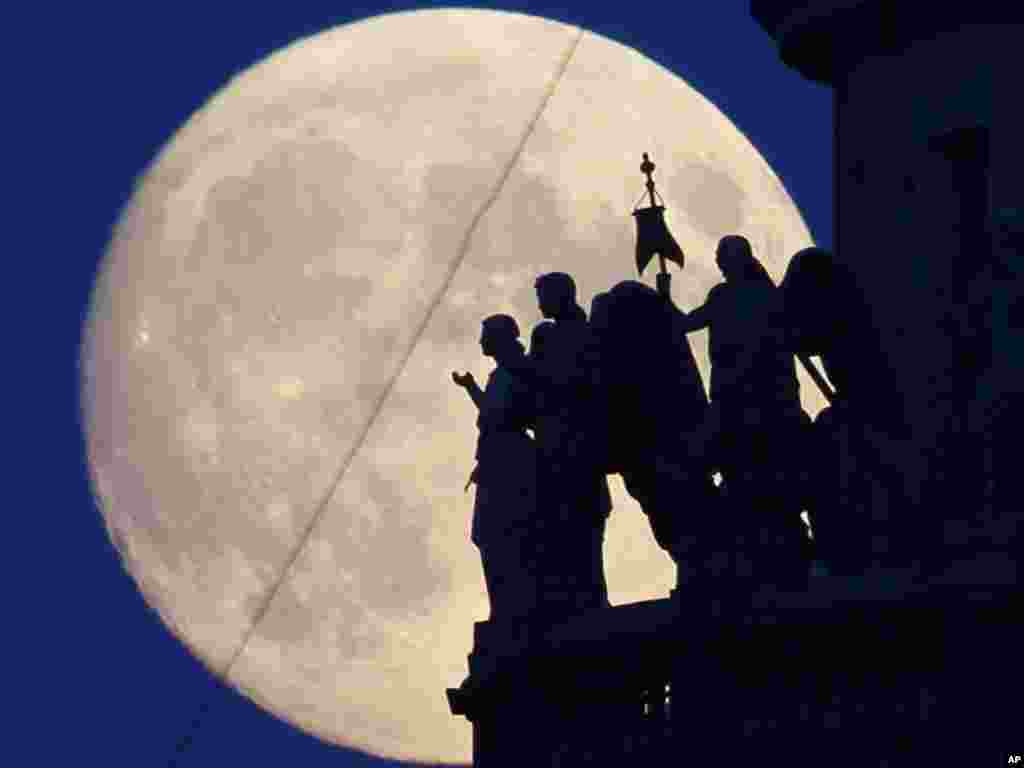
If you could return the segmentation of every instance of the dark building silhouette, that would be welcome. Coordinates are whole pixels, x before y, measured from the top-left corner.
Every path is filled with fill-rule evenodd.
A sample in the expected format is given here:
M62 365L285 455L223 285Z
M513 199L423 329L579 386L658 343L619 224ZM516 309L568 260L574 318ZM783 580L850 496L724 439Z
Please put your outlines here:
M752 16L778 44L782 61L805 77L832 87L835 101L835 260L851 275L867 310L861 321L879 342L878 375L855 375L848 394L859 414L876 414L858 435L861 460L843 459L844 492L834 505L862 534L843 574L813 578L806 592L756 594L743 605L698 600L681 587L666 599L593 611L560 626L476 624L468 685L448 691L451 710L472 721L476 767L590 765L1005 766L1024 750L1018 568L1020 500L1016 454L1024 423L1024 198L1019 190L1024 162L1017 128L1024 127L1016 84L1024 27L1003 23L996 2L929 4L872 0L752 1Z

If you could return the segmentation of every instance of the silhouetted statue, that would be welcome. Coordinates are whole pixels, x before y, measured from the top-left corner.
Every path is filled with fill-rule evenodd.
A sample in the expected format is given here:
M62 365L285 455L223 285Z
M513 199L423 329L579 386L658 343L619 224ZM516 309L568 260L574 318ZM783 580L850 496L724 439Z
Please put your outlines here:
M885 519L885 508L915 503L920 495L919 479L913 470L913 456L909 454L901 399L890 388L891 375L869 308L851 270L826 250L812 246L793 255L780 286L790 340L794 353L818 356L837 394L833 403L818 414L813 426L806 461L809 472L808 512L812 522L817 553L836 575L856 573L872 560L873 519ZM889 525L886 535L895 533Z
M653 289L637 281L624 281L593 299L590 323L599 349L601 407L607 427L605 472L620 474L630 495L638 501L649 519L656 542L681 566L688 567L690 583L704 575L705 554L720 545L714 528L720 523L714 503L715 491L707 466L688 460L682 441L704 420L709 403L686 336L677 332L672 311Z
M861 291L851 270L835 260L830 251L816 247L810 247L797 252L790 261L780 285L789 337L794 353L810 356L819 356L825 371L838 396L847 400L874 403L876 408L888 404L889 412L883 415L897 420L902 411L902 404L895 401L887 387L888 370L881 352L880 339Z
M703 457L722 471L729 513L736 526L739 549L747 554L753 580L793 590L805 587L810 558L810 543L799 515L802 503L799 481L799 449L805 435L793 355L788 336L781 294L743 236L731 235L720 239L715 260L726 281L712 288L705 303L688 314L676 309L677 329L686 333L708 328L711 365L711 408L702 430L690 445L693 456ZM658 275L659 291L671 307L666 276Z
M544 541L549 555L541 570L552 582L548 594L553 612L573 611L608 605L602 557L604 535L612 501L600 462L603 441L596 416L594 343L584 310L576 303L576 286L570 275L556 272L539 276L535 285L540 312L552 323L542 323L534 341L541 343L530 351L537 375L538 411L536 420L539 457L539 494L542 519L547 525Z
M473 514L471 538L480 551L491 610L491 619L519 619L534 613L537 596L537 570L534 566L536 544L533 529L537 516L537 458L535 442L525 432L533 418L532 373L522 345L518 340L520 332L514 317L498 313L483 320L480 342L483 354L496 360L496 368L490 373L485 389L481 390L471 373L452 373L453 382L466 390L479 410L477 423L479 430L476 454L477 464L469 481L477 484Z

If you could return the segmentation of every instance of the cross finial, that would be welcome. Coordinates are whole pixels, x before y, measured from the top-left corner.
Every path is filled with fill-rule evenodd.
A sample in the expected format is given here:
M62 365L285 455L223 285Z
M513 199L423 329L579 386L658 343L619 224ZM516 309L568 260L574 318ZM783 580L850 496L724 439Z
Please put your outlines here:
M656 205L654 194L654 183L651 175L655 169L655 164L649 160L648 152L643 153L643 162L640 169L647 176L646 187L652 208Z
M643 155L643 162L640 169L648 178L648 182L651 182L651 175L655 169L655 164L649 160L649 155L645 152Z

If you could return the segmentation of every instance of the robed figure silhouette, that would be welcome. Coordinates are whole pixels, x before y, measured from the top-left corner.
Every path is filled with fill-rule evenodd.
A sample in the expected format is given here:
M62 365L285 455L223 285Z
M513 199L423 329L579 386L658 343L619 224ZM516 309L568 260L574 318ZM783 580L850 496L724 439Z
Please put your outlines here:
M494 359L497 367L489 374L485 389L481 390L471 373L452 373L453 382L466 390L479 410L477 423L479 431L476 454L477 463L469 481L477 483L470 538L480 551L489 600L492 620L523 619L535 613L538 590L533 529L537 516L537 456L535 443L526 432L535 415L532 388L533 374L519 338L520 332L514 317L497 313L483 320L480 343L483 354Z
M637 281L622 281L607 292L596 295L592 303L591 325L599 353L599 390L606 433L605 472L620 474L627 490L648 517L656 541L687 574L681 579L691 585L707 576L707 561L720 544L716 529L719 524L714 488L708 467L690 460L683 449L685 438L704 422L708 407L707 395L687 338L675 325L672 309L650 287Z
M690 455L703 458L721 470L728 516L734 523L737 550L746 555L739 577L787 589L805 588L810 559L810 543L799 515L801 506L799 458L804 449L806 434L793 355L788 337L781 294L743 236L723 236L716 251L716 262L725 280L712 288L705 303L691 312L675 311L679 330L687 333L707 328L709 333L711 407L703 429L691 440ZM659 290L672 307L664 275L658 275Z
M537 412L536 431L539 459L539 487L540 519L546 527L541 539L546 553L541 570L548 586L542 588L549 611L562 614L609 606L602 553L606 524L612 505L607 483L601 464L602 430L595 396L597 367L594 358L594 341L584 310L576 303L576 286L570 275L558 272L541 275L535 282L538 304L545 321L537 328L530 352L537 378Z
M912 506L920 502L920 472L915 470L917 451L904 422L902 397L892 391L890 366L882 352L881 336L853 272L825 249L810 246L794 254L780 283L791 346L797 354L818 356L835 390L834 399L814 420L806 453L807 482L805 499L815 536L816 555L835 575L852 575L864 569L874 557L872 540L880 534L905 540L897 548L904 549L916 533L908 527L901 532L887 517L885 509Z

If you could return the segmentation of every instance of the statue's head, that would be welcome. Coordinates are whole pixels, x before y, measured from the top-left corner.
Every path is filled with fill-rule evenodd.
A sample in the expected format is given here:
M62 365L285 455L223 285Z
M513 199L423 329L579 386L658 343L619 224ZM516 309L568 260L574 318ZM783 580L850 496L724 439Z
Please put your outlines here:
M515 319L507 314L495 314L483 319L480 342L482 352L485 356L494 357L501 355L504 351L514 348L518 343L520 335L520 330Z
M771 280L761 263L754 257L750 243L746 238L740 235L728 235L721 238L716 250L716 263L728 283L745 280Z
M780 284L786 316L792 338L801 352L808 354L819 354L829 337L837 332L837 324L847 325L852 322L850 301L853 288L852 278L835 260L829 250L814 246L799 250L791 259Z
M831 278L831 274L835 267L835 263L832 254L829 250L815 246L811 246L802 249L793 255L782 282L791 281L796 278L813 280L822 285L826 284Z
M671 318L666 303L653 288L639 281L627 280L616 284L603 301L599 312L604 315L604 331L601 335L613 358L620 358L622 374L633 375L632 371L642 368L648 370L674 358L671 333ZM596 306L591 315L591 320L598 311Z
M572 277L566 273L558 272L551 272L538 277L535 282L535 287L539 308L543 317L548 318L553 318L563 314L576 304L576 286Z

